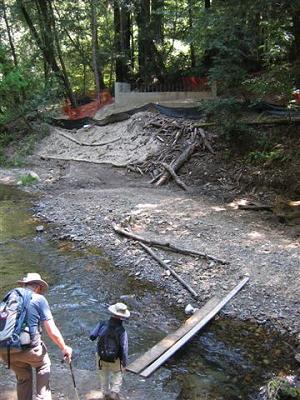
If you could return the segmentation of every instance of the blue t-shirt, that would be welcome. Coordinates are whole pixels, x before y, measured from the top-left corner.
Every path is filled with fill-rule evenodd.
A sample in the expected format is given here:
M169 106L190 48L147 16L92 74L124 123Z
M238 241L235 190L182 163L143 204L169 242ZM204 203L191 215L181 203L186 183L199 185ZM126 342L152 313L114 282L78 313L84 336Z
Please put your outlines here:
M32 298L29 305L27 313L27 317L26 319L29 326L33 335L31 343L33 347L40 343L40 329L41 322L46 321L53 319L53 318L47 299L42 295L36 293L32 293Z

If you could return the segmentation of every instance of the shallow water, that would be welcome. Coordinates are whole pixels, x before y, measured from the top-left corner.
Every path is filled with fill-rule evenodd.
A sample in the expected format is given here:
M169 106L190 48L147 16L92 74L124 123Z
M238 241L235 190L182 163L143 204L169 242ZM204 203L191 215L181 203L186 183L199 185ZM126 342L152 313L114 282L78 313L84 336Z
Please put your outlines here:
M40 272L50 284L50 290L47 296L57 323L67 340L74 347L74 365L82 369L94 369L94 344L87 339L89 332L99 319L107 318L107 306L121 298L128 303L133 315L127 325L130 341L130 354L132 359L149 348L169 332L178 327L185 317L180 310L175 310L167 305L158 291L152 284L139 281L126 275L122 268L114 266L101 250L66 241L52 241L46 231L38 234L34 228L42 222L33 218L31 197L13 188L0 185L0 295L15 285L15 281L30 271ZM166 391L161 393L160 398L166 399L174 384L182 388L181 399L223 399L227 400L255 398L260 386L274 373L289 371L294 367L292 352L284 340L276 335L268 335L263 328L246 323L217 319L204 330L154 374L154 379L162 381ZM60 362L60 352L49 342L53 363ZM157 398L150 390L144 398ZM133 383L137 377L131 374Z

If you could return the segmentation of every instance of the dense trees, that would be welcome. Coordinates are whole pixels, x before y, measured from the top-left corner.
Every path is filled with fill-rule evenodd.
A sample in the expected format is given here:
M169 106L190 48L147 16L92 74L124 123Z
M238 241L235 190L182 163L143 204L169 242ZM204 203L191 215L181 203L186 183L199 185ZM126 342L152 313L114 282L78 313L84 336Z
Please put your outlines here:
M0 0L0 118L11 111L11 104L26 103L36 92L43 98L42 91L62 97L67 97L75 104L74 93L83 94L93 91L97 93L105 86L111 87L115 79L120 81L149 83L171 79L184 75L205 75L217 80L224 89L240 88L243 84L261 94L268 90L289 93L300 84L300 0L257 1L249 0L197 0L108 0L104 1L62 0Z

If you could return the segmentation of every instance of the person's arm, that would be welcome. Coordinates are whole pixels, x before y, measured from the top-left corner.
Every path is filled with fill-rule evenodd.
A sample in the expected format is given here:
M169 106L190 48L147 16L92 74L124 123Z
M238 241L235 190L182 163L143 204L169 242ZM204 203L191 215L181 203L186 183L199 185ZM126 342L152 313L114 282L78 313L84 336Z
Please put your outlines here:
M72 348L66 345L62 335L56 325L53 319L43 321L43 325L50 339L59 347L63 354L64 359L66 359L66 361L70 363L71 362L72 352Z
M96 340L99 335L100 328L102 328L103 324L103 322L102 324L100 320L96 326L90 333L90 340L94 341L95 340Z
M124 369L127 366L128 362L128 336L126 331L124 331L121 335L120 339L121 353L121 364Z

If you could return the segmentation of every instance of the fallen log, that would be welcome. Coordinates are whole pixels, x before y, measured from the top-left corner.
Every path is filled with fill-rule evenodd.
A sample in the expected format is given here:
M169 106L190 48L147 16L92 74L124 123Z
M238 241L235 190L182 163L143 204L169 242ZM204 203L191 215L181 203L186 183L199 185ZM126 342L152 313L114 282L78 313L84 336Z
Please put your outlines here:
M179 170L186 161L188 161L199 145L198 139L186 147L184 151L180 154L178 158L171 163L171 166L174 171L175 172ZM160 186L166 182L169 178L170 176L169 172L165 172L155 184L155 186Z
M174 180L178 185L179 186L183 189L187 191L189 190L187 186L185 184L177 175L174 171L171 166L166 163L162 162L161 165L167 170Z
M102 146L113 143L121 139L120 137L109 141L104 142L92 143L83 142L79 141L73 137L65 133L58 130L56 130L56 133L77 144L83 146L88 146L92 147L93 146Z
M79 158L67 157L54 156L46 155L40 155L40 158L43 160L51 160L51 159L59 161L65 161L82 162L96 164L109 164L113 166L118 168L122 168L127 167L128 164L116 164L112 162L106 162L95 160L83 159ZM104 155L104 152L103 154L100 155Z
M131 239L135 240L151 245L163 248L170 251L177 253L199 257L214 261L220 263L224 265L229 264L229 262L210 255L193 250L183 248L172 244L166 241L154 240L147 239L128 231L123 229L117 225L113 224L114 231L118 233Z
M273 211L271 206L265 205L256 204L252 203L248 203L250 204L240 204L238 205L238 209L244 210L261 211L268 211L272 212Z
M165 269L170 271L171 275L175 277L181 284L183 286L196 298L198 298L198 296L197 294L192 287L188 284L171 268L158 256L147 246L142 243L139 242L139 245L149 254Z
M197 133L199 133L203 141L204 146L213 154L215 154L215 153L210 144L208 140L207 139L205 132L202 128L199 128L197 131Z

